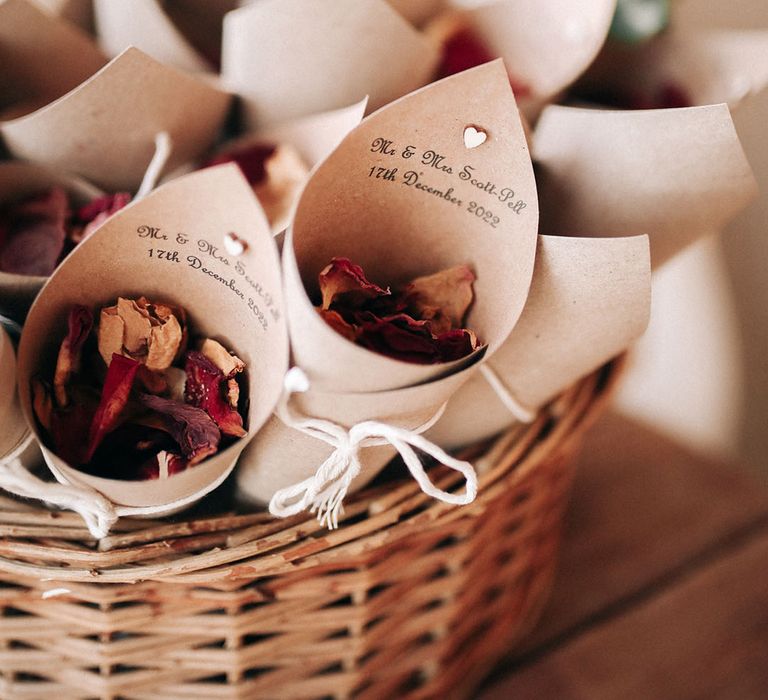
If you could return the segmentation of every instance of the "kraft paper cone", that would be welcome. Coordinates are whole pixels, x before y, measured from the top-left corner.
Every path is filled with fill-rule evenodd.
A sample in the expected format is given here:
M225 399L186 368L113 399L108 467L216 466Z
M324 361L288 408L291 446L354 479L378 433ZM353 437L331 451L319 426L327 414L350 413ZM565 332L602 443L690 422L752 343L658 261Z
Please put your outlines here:
M101 68L107 60L90 37L72 25L41 10L26 0L6 0L0 4L0 64L3 68L0 74L0 110L6 110L10 106L17 115L22 114L50 102L74 88Z
M645 233L651 236L652 264L656 267L701 236L719 230L756 195L756 183L737 136L727 105L713 105L704 107L661 110L623 111L592 110L551 106L543 112L534 136L533 154L536 162L541 206L541 233L583 236L618 236Z
M416 26L421 26L438 13L446 3L445 0L387 0L388 4L391 6L407 20Z
M94 7L96 29L102 46L109 56L116 56L130 46L135 46L162 63L190 72L208 72L217 64L220 47L221 29L224 13L238 6L236 0L196 2L192 5L177 7L180 3L162 3L158 0L94 0ZM165 10L185 11L195 11L194 18L200 31L210 33L210 38L204 36L214 55L207 59L194 47ZM209 10L201 16L198 10Z
M137 49L132 48L125 51L87 81L55 102L25 117L0 124L0 131L10 152L16 157L39 162L79 174L107 190L136 190L155 151L155 135L164 131L169 133L173 146L166 171L198 157L210 148L227 113L231 96L198 79L162 65Z
M733 108L743 99L764 89L768 83L768 30L747 30L709 29L683 26L674 28L639 46L626 46L613 42L607 46L579 84L581 91L623 95L655 95L660 88L671 87L681 90L693 106L725 102Z
M290 405L299 415L330 420L346 429L364 421L373 420L414 431L435 417L445 403L471 377L467 371L427 384L393 391L366 393L339 393L310 390L305 393L294 394ZM302 481L312 476L334 450L329 444L289 427L276 416L273 416L241 455L236 474L238 489L245 498L262 503L268 502L277 490ZM363 447L360 453L362 469L351 485L350 492L358 490L367 484L396 454L396 449L390 445Z
M492 355L508 335L522 311L532 273L538 223L536 187L525 138L503 64L499 60L437 82L385 108L364 120L313 173L298 204L293 225L286 236L283 253L286 299L295 363L307 373L313 386L322 391L363 392L395 389L429 381L467 366L476 356L452 363L418 365L395 360L357 346L332 330L318 314L310 299L317 287L317 275L333 257L347 257L362 266L371 281L396 286L455 265L468 264L476 274L475 299L466 323ZM465 145L465 137L477 138L480 129L487 140L471 149ZM434 192L407 185L415 178Z
M383 0L337 0L331 3L324 0L262 0L227 14L224 23L222 74L227 86L243 98L246 119L251 129L349 105L369 95L369 108L376 109L429 82L438 60L437 49Z
M22 413L16 389L16 361L14 348L6 331L0 325L0 461L19 449L29 434L29 429Z
M496 355L487 363L514 400L527 409L536 410L569 386L620 353L642 334L649 320L651 290L648 236L593 239L540 236L534 274L528 301L519 322ZM445 448L454 448L490 437L515 422L515 418L480 372L473 370L473 376L450 401L443 417L425 436Z
M360 102L342 109L313 115L271 127L265 130L235 139L225 144L216 153L221 156L260 144L287 147L292 153L282 153L291 167L285 173L286 165L277 168L280 172L271 201L260 200L275 235L282 233L290 225L295 204L312 167L329 155L341 141L362 119L366 103L365 99ZM256 186L255 191L258 197L262 195Z
M34 4L40 8L68 22L76 25L87 32L93 31L93 10L91 0L33 0Z
M328 156L351 130L359 124L366 110L367 97L354 104L338 109L311 115L294 120L270 126L257 132L256 138L263 141L275 143L287 143L294 147L301 157L311 168Z
M15 162L0 163L0 210L5 205L31 195L45 191L57 185L65 189L73 202L79 205L84 204L104 193L83 180L35 164ZM22 321L30 305L47 278L39 276L18 275L0 271L0 312L20 322Z
M250 407L246 422L247 436L198 465L163 480L121 481L87 475L67 464L47 447L42 448L45 460L59 480L92 487L120 506L118 514L161 513L198 499L225 479L242 449L269 417L281 392L283 376L287 368L288 345L276 251L267 223L247 183L234 165L203 170L167 184L116 214L72 253L49 280L30 311L19 346L19 389L25 417L36 435L41 438L30 404L30 379L38 373L50 376L60 341L65 336L68 311L74 303L94 307L113 303L118 295L150 297L185 307L193 331L216 338L246 362ZM223 239L231 231L247 243L244 254L234 258L224 254Z
M508 69L519 101L523 104L540 104L557 94L577 78L592 62L605 41L616 6L616 0L590 0L586 2L571 0L488 0L451 0L454 7L465 9L465 18L471 30L482 42L492 56L503 58Z

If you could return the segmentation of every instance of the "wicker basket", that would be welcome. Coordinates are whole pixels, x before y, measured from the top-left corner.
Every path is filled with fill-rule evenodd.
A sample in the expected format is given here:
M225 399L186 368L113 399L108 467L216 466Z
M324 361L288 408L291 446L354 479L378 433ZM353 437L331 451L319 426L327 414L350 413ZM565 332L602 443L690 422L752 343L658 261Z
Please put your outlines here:
M263 513L212 515L200 509L176 522L120 521L113 535L96 543L76 515L51 512L9 499L0 500L0 669L2 698L49 698L152 699L465 697L538 618L553 577L562 519L572 479L574 453L585 430L604 404L617 369L617 362L574 386L534 422L472 451L480 476L480 495L472 505L460 508L430 501L412 481L378 482L349 501L341 529L328 533L307 515L277 522ZM443 488L460 487L454 474L435 468L431 475ZM208 499L208 508L221 504L221 495Z

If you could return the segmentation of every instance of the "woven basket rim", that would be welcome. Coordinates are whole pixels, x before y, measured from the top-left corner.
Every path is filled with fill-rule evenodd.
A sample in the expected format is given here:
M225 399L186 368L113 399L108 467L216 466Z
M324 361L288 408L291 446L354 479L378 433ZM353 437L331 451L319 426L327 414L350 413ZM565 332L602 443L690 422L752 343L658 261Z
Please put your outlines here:
M327 531L308 513L277 521L266 513L228 514L172 522L122 519L111 535L96 543L78 516L3 498L0 503L0 571L19 577L73 583L130 583L158 580L221 588L235 588L245 580L328 566L366 551L374 558L376 550L422 530L436 528L448 521L476 518L501 490L524 478L560 444L577 439L589 427L609 398L625 363L623 355L586 377L540 411L536 419L528 425L517 424L498 437L463 451L463 456L473 459L480 475L478 498L468 506L455 506L431 500L407 477L381 485L369 487L350 498L338 530ZM429 469L431 478L442 489L461 490L461 476L438 467Z

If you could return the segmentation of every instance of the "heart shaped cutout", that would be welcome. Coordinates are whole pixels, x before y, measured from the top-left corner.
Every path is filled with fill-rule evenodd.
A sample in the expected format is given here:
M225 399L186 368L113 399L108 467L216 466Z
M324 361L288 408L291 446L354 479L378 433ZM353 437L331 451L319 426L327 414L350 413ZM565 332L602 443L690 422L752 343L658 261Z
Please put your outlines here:
M464 133L464 141L466 148L471 149L478 147L484 143L487 139L487 132L470 125L465 128Z

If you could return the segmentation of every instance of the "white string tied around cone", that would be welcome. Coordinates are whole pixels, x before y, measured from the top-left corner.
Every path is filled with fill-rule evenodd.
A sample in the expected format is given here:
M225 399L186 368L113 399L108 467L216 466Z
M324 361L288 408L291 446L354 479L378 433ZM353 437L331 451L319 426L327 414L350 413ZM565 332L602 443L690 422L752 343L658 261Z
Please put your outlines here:
M77 512L83 519L93 538L100 539L107 536L112 526L118 520L118 515L112 503L102 495L90 487L43 481L32 474L22 463L20 457L35 438L31 433L15 450L0 461L0 488L14 495L40 500L52 505Z
M472 502L477 494L477 475L471 463L455 458L421 435L439 420L445 408L445 403L428 421L414 429L409 430L373 420L363 421L347 429L329 420L296 415L289 405L292 394L306 392L309 388L308 378L301 368L293 367L285 376L283 394L276 410L278 417L288 426L334 447L332 454L319 466L314 475L300 482L276 491L269 504L270 513L279 517L294 515L307 509L316 513L320 523L331 529L337 528L343 501L352 482L361 472L360 449L388 444L396 449L411 474L425 494L449 504L464 505ZM421 450L445 466L462 474L466 483L464 493L456 494L439 489L431 482L414 448Z

